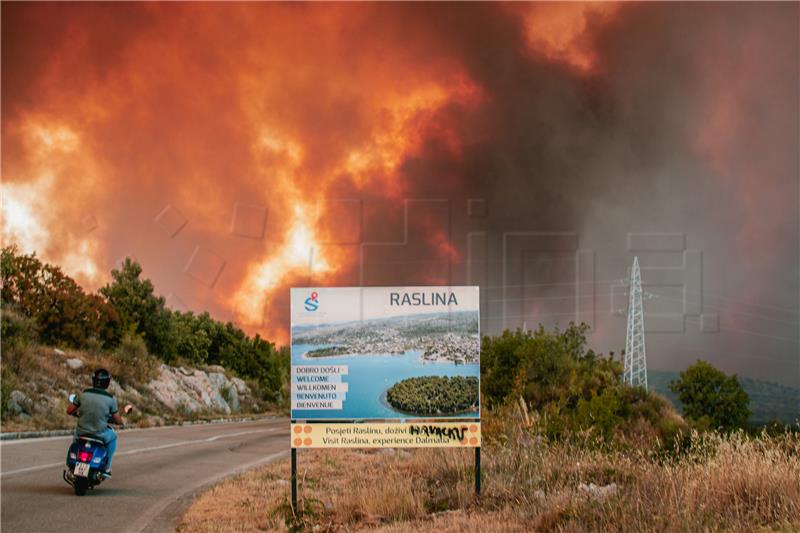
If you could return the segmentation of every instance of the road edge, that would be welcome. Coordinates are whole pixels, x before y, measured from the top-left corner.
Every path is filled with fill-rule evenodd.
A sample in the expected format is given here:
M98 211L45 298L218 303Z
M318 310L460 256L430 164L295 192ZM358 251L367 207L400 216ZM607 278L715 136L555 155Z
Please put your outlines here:
M227 479L280 459L290 453L288 449L270 454L265 457L237 467L230 471L212 476L189 488L177 490L164 499L157 505L151 508L135 522L128 531L135 533L141 533L163 531L164 524L155 524L156 521L169 511L175 511L171 518L167 519L171 528L175 531L184 513L190 504L198 494Z
M173 424L167 424L159 426L141 427L136 426L116 428L116 432L122 432L186 426L210 424L235 423L284 418L282 415L270 414L264 415L245 416L234 418L218 418L214 419L189 421ZM64 429L60 430L49 430L0 433L0 441L11 441L27 439L35 439L68 436L73 434L74 429Z

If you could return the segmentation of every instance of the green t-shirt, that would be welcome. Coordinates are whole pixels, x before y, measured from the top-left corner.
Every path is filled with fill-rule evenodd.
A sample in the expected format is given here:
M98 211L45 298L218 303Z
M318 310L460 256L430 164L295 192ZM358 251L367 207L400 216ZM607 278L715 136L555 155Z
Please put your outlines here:
M117 403L113 396L103 389L93 388L88 388L75 400L74 404L79 408L78 412L79 416L77 427L77 434L80 436L89 436L100 437L107 427L110 416L118 411Z

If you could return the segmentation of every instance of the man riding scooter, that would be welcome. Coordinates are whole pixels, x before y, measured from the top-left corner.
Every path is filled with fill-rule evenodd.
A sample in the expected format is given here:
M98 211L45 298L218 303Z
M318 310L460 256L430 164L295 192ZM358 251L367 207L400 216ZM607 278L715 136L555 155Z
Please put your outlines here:
M102 440L106 447L108 456L103 476L107 478L111 476L111 465L116 446L117 435L109 425L110 422L121 426L124 422L118 410L116 399L107 391L111 381L111 375L108 370L100 368L95 371L92 377L92 387L85 390L67 406L67 414L78 417L78 423L74 434L73 443L78 441L78 437L89 437ZM123 410L127 414L132 409L132 405L126 405Z

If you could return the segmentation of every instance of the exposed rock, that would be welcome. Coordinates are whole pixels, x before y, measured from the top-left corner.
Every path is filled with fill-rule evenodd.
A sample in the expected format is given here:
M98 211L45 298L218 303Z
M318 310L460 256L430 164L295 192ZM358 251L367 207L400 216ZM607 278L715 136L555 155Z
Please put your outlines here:
M32 408L26 412L30 414L37 414L46 415L60 409L59 408L63 409L63 405L59 405L62 399L62 397L50 394L46 394L41 396L40 396L36 402L32 402Z
M65 365L71 369L71 370L75 371L80 369L84 367L84 363L81 359L75 358L69 358L65 360Z
M13 390L10 394L7 406L8 411L14 415L26 415L30 413L32 408L32 402L29 397L19 390Z
M184 378L184 383L199 396L202 405L206 408L223 411L228 415L231 411L230 407L222 395L221 391L211 380L208 374L201 370L195 370L192 375Z
M226 413L239 410L240 406L238 396L233 386L227 378L224 373L214 372L207 375L209 381L213 386L216 399L222 404L227 405Z
M248 385L241 379L237 377L232 377L231 381L239 395L250 395L251 391Z
M67 354L63 351L57 348L54 348L53 350L55 354L60 355L65 355Z
M604 498L616 494L618 488L615 482L608 485L601 485L599 486L593 483L589 483L588 485L581 483L578 488L581 491L594 498Z
M241 396L250 394L249 388L242 382L243 387L237 386L236 379L230 379L222 372L206 372L201 370L182 367L177 368L162 364L159 368L159 374L156 379L147 384L147 388L152 392L156 399L172 410L182 409L192 412L207 410L229 414L233 412L238 412L241 408Z
M61 398L45 394L38 397L36 402L32 402L33 412L36 413L41 413L48 412L52 406L57 405ZM29 414L32 411L28 410Z
M160 402L172 410L176 410L179 406L190 411L196 411L200 409L200 403L196 400L182 387L183 369L176 369L163 364L159 368L159 376L154 380L148 383L147 387Z
M10 399L20 404L27 403L31 400L22 392L18 390L13 390L10 394Z
M225 373L225 369L221 366L219 365L211 365L207 367L207 371L210 372Z
M241 409L241 405L238 392L236 388L227 378L224 373L217 372L213 372L208 374L209 379L215 387L219 390L221 395L229 406L232 412L239 412Z

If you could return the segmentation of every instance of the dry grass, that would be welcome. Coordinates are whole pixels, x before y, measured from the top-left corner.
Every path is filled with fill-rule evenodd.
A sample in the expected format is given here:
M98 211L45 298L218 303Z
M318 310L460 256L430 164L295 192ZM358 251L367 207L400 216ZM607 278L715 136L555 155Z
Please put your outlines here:
M2 355L2 364L4 369L2 386L5 394L15 389L22 390L32 401L36 408L29 419L24 421L3 417L2 428L3 432L58 429L74 426L74 421L66 413L69 392L78 392L91 385L91 371L98 367L113 368L114 366L109 356L93 353L67 350L65 355L54 354L53 348L33 345L4 349ZM70 370L63 362L69 357L79 357L85 362L84 368L77 371Z
M473 454L466 450L372 451L311 450L298 453L301 505L298 530L343 531L366 529L391 532L410 531L704 531L752 531L763 528L793 531L800 529L800 439L796 433L773 437L694 435L681 453L668 457L645 450L589 449L576 443L546 444L533 429L509 431L497 443L484 448L484 495L478 502L473 493ZM289 462L285 460L225 482L201 495L184 515L180 532L287 530ZM581 483L617 484L617 492L603 497L591 496L578 488Z

